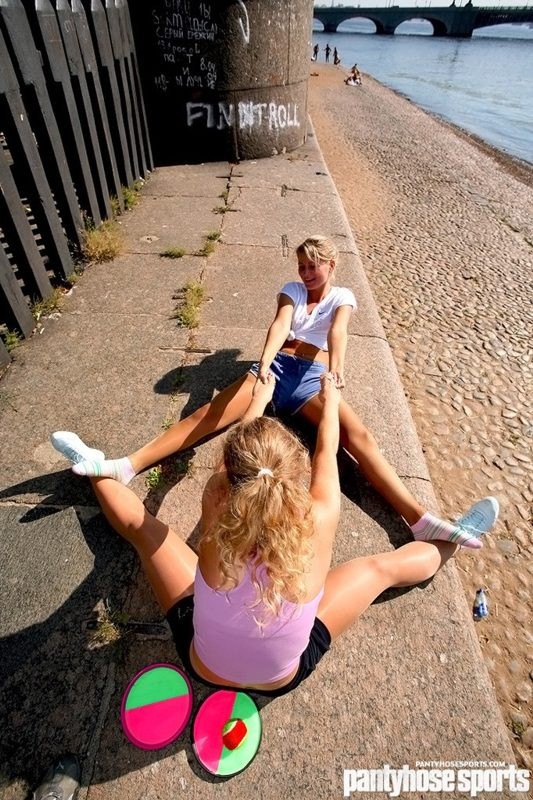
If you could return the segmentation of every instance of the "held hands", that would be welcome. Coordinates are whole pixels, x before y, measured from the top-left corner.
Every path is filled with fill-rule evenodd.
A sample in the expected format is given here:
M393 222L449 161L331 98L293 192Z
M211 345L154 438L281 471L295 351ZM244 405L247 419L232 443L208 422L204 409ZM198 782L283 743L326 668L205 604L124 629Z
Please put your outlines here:
M331 370L329 374L333 376L336 388L340 389L344 388L346 384L345 383L344 375L340 372L336 370Z
M319 399L325 404L333 404L337 406L339 405L341 397L338 384L338 380L336 373L330 372L322 374L320 379L321 383L321 388L319 394Z
M257 378L257 380L266 385L269 375L272 374L268 366L262 365L260 362Z
M253 388L253 399L258 401L266 407L272 398L276 383L273 373L268 369L264 370L264 379L261 377L262 369L259 370L256 382Z

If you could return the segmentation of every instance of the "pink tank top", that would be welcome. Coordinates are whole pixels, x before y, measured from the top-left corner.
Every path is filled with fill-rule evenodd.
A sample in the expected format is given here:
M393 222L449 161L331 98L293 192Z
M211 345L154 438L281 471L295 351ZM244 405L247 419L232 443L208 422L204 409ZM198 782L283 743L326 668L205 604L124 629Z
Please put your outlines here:
M194 609L194 647L201 661L215 674L233 683L243 685L273 683L290 674L298 664L300 656L307 646L315 619L318 606L323 594L323 588L315 598L304 604L283 601L279 614L275 617L266 615L264 624L260 625L255 621L262 618L263 604L252 607L256 601L256 589L252 582L249 567L245 572L239 585L229 591L212 589L206 583L198 567L195 578ZM257 578L261 581L266 569L258 568Z

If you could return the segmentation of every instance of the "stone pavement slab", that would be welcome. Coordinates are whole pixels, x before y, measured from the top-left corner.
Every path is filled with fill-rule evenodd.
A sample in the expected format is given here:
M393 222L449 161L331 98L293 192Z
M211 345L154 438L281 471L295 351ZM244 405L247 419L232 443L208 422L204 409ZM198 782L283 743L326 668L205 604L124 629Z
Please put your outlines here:
M146 196L137 209L135 214L127 215L121 223L122 232L127 241L127 252L159 254L169 248L184 248L189 254L199 250L205 242L205 236L212 231L220 229L218 215L213 214L213 209L223 204L218 191L219 186L215 185L211 197L182 195L177 196L157 198ZM218 184L224 189L224 181L220 180Z
M133 317L138 315L149 316L169 320L177 304L174 295L188 283L198 281L206 265L206 258L186 255L181 258L166 258L156 254L146 253L142 259L132 259L130 254L126 253L115 259L111 265L107 264L95 265L85 273L84 280L95 287L95 291L78 292L74 289L76 297L76 307L70 310L81 315L91 313L97 314L108 313L121 316L129 314ZM168 327L175 332L176 322Z
M348 232L338 204L331 194L313 193L306 193L305 198L298 192L286 192L283 197L278 189L270 189L242 188L232 206L233 212L225 215L224 232L224 240L230 244L280 247L285 242L289 252L308 236L310 232L329 231L329 235L341 249L345 249L348 239ZM245 212L246 222L242 219Z
M197 197L216 197L225 190L231 173L231 164L214 162L205 164L169 166L162 170L154 170L143 190L143 197L150 196L155 198L180 196Z
M55 507L44 504L0 506L2 557L0 561L0 599L2 610L0 625L0 699L3 723L0 729L0 751L2 755L2 798L27 798L22 778L35 785L46 763L56 758L59 752L70 749L86 755L98 733L97 723L113 646L95 650L83 622L92 618L94 610L106 598L112 608L121 609L130 590L133 554L109 529L96 509ZM6 787L6 776L12 777Z

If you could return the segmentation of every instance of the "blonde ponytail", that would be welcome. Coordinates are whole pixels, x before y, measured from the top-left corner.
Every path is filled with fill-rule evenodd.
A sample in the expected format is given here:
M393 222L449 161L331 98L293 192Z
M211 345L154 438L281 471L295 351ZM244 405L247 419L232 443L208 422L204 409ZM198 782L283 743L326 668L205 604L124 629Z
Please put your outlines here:
M306 591L305 574L309 571L312 551L310 540L313 533L313 523L311 515L311 500L307 485L309 473L309 459L307 451L298 439L279 421L264 416L236 427L229 434L224 445L224 461L231 489L225 512L216 522L216 528L206 532L205 541L216 541L222 585L236 586L239 567L245 564L250 566L257 591L257 602L263 602L274 615L278 613L283 599L299 603ZM264 580L260 583L257 579L257 568L264 567Z

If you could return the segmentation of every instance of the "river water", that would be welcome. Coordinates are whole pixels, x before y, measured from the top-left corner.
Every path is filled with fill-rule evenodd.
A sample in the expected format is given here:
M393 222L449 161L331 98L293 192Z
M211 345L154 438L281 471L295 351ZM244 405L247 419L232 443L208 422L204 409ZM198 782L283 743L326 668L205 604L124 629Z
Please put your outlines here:
M324 34L320 23L315 20L312 40L320 45L319 61L323 62L325 42L338 49L342 65L347 71L356 62L363 73L368 73L384 84L403 93L422 107L475 134L500 150L533 164L533 29L523 25L501 25L476 31L471 39L433 38L431 24L420 20L402 23L394 36L378 36L374 34L374 24L366 19L344 21L335 34Z

